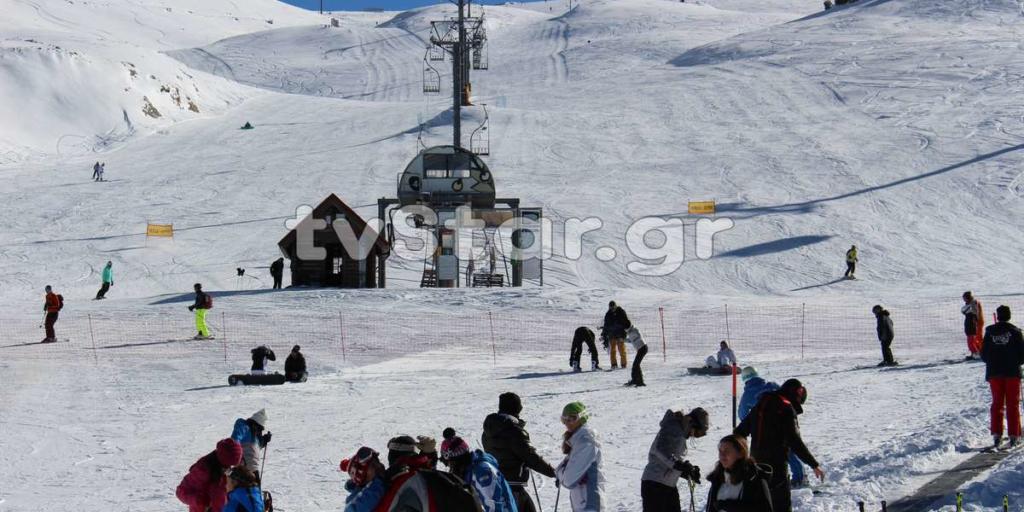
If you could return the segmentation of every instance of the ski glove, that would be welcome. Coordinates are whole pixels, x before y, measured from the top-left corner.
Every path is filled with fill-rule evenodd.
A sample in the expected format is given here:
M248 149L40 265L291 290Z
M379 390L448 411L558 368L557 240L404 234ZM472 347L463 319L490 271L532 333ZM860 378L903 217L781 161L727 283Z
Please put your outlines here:
M261 445L264 446L268 445L271 440L272 436L271 432L267 432L260 440Z
M673 468L681 473L681 477L695 483L700 481L700 467L693 465L688 461L682 460L678 460L673 464Z

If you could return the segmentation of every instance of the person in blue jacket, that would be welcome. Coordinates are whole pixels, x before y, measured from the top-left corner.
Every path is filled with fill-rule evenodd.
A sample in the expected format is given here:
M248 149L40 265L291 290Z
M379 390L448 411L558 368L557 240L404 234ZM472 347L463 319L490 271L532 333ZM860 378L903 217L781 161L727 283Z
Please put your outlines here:
M267 422L267 414L265 409L261 409L247 419L238 418L234 424L231 438L239 442L243 450L243 465L256 476L257 481L261 481L260 471L261 467L262 452L271 440L272 436L270 432L266 430Z
M767 381L760 376L755 368L751 366L742 368L741 377L744 383L744 388L739 403L737 412L739 420L743 420L757 404L763 394L779 390L780 386L774 382ZM791 487L799 487L807 485L807 480L802 463L792 451L788 460L792 477Z
M444 430L440 455L441 461L447 465L451 473L461 478L474 488L485 512L519 512L510 486L498 468L497 459L481 450L471 450L468 444L450 427Z
M263 496L255 475L244 467L239 466L231 470L226 485L228 501L221 512L264 512Z
M387 483L385 479L385 469L379 458L379 453L366 446L359 448L353 457L341 461L339 468L350 476L344 488L350 493L346 498L344 512L373 512L387 492Z

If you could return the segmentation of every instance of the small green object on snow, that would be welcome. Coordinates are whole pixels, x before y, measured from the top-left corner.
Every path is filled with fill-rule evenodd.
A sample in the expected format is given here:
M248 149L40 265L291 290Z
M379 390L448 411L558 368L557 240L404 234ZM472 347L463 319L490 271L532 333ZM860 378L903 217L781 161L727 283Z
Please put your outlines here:
M250 122L246 122L241 128L243 130L249 130L254 129Z

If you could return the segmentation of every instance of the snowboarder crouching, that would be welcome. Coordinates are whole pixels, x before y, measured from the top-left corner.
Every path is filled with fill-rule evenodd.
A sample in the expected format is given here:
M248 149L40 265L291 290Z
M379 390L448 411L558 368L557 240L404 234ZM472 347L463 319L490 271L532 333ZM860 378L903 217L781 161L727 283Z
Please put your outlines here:
M276 356L272 350L265 345L261 345L251 350L252 365L250 373L254 375L261 375L265 373L267 361L276 361Z
M600 370L594 332L585 326L581 326L575 330L570 353L570 366L574 372L582 372L580 365L583 345L586 344L591 360L591 365L592 371Z

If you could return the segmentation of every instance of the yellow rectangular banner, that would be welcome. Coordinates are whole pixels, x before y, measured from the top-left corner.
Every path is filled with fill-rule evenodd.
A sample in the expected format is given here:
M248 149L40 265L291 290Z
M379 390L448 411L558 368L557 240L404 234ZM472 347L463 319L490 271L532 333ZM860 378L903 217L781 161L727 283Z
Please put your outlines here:
M173 237L173 224L147 224L146 237Z
M715 201L690 201L688 204L688 214L704 215L713 214L716 212Z

